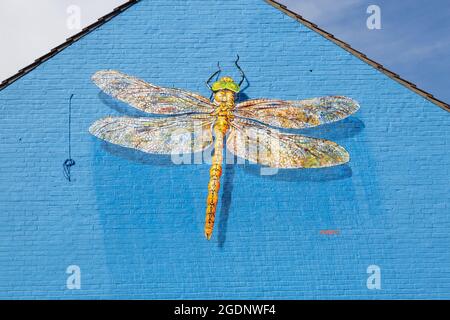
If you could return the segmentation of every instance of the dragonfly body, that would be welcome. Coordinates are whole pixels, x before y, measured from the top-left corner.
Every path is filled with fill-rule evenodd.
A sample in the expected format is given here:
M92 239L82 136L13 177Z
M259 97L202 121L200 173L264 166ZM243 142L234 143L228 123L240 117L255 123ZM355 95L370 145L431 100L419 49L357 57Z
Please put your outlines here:
M225 89L226 85L222 86L218 85L219 81L215 85L217 90L214 94L214 102L217 106L217 108L213 113L217 118L213 126L214 135L215 139L214 144L214 153L212 157L212 165L210 171L210 180L208 186L208 191L206 213L205 227L204 230L206 238L210 240L213 230L218 199L218 195L220 188L220 179L222 174L223 152L223 146L225 137L229 129L234 116L232 112L235 107L235 92L229 89ZM229 78L222 78L221 81L226 82L234 83L233 79Z
M352 99L340 96L333 96L294 101L289 101L270 99L259 99L249 100L236 104L235 99L241 88L232 78L224 77L217 81L210 87L214 95L214 102L196 93L180 89L160 87L114 70L105 70L93 74L93 81L106 93L146 113L162 115L170 115L170 117L105 117L94 122L88 130L96 137L121 146L155 154L185 154L203 151L212 145L214 146L208 191L204 232L207 239L211 238L213 230L220 186L225 138L227 150L239 157L264 166L283 169L320 168L340 165L349 162L349 154L345 149L332 141L295 134L284 133L274 128L304 129L341 120L356 112L359 108L358 103Z

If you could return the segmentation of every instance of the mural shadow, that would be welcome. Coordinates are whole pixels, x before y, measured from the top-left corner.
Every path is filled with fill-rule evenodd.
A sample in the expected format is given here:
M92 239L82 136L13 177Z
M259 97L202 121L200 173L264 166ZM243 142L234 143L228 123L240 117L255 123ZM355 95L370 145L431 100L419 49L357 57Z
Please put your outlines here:
M223 177L223 191L221 199L221 207L219 220L218 227L218 247L223 248L226 238L227 227L230 209L231 203L232 201L233 183L235 172L235 165L227 164L225 167L225 173Z
M181 165L175 163L170 155L153 154L147 153L137 150L116 145L105 141L101 141L100 144L101 148L106 152L114 156L125 159L129 161L145 165L152 165L166 167L172 167ZM198 153L193 153L188 155L192 161L189 163L195 163L194 160L198 157ZM200 153L200 157L202 156Z
M264 168L256 164L247 162L240 166L248 173L254 176L259 176L264 179L268 179L278 181L296 182L300 181L323 182L337 180L352 178L352 170L349 164L326 168L310 169L288 169L270 170L264 175ZM355 117L350 117L341 121L313 128L305 129L297 129L283 130L283 132L302 135L336 141L348 139L358 135L365 127L364 123L359 119Z
M236 103L240 103L245 101L250 100L250 98L246 93L242 92L240 92L236 100Z
M218 220L218 247L223 248L226 241L227 226L229 217L232 200L233 184L235 173L237 165L241 168L248 174L275 181L294 182L323 182L347 179L352 178L352 170L349 164L334 167L317 169L282 169L271 172L274 174L264 174L264 168L259 165L247 162L244 164L224 164L224 174L222 178L222 186L221 205ZM355 117L350 117L341 121L313 128L296 130L282 130L284 132L326 139L334 141L345 140L356 136L364 130L365 126L361 120ZM140 164L167 167L178 166L172 160L170 155L159 155L146 153L136 150L119 146L103 141L101 141L101 148L109 154ZM121 114L138 117L144 116L149 117L149 115L115 99L100 91L99 97L102 102L113 110ZM249 97L244 93L240 92L238 103L249 99ZM192 154L192 159L195 159L196 155Z
M351 116L347 118L337 122L327 124L312 128L304 129L283 129L283 132L302 135L319 138L331 140L342 140L351 138L360 134L364 129L365 125L360 119L356 117Z
M116 111L117 112L127 116L139 117L143 117L144 116L149 117L149 114L139 110L110 96L105 93L101 91L97 94L102 103L107 106L111 109Z
M263 174L263 167L256 164L245 163L245 165L241 165L244 171L249 174L254 176L258 176L262 178L276 181L295 182L303 181L316 182L325 182L329 181L347 179L352 177L352 168L347 164L333 167L316 169L280 169L272 172L274 174Z

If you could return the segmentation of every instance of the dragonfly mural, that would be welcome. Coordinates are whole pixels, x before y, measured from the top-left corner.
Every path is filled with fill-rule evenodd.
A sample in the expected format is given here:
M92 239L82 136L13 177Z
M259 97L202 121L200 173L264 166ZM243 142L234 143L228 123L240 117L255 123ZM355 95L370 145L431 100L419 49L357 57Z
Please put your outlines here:
M163 117L107 117L94 122L89 129L90 133L97 137L113 144L154 154L183 154L199 152L214 146L206 206L206 215L204 231L206 238L210 239L213 231L222 171L224 142L226 138L226 148L235 155L261 165L273 168L320 168L346 164L350 158L348 153L342 146L327 140L282 132L275 128L304 129L342 120L360 109L358 103L350 98L339 96L331 96L295 101L288 101L272 99L255 99L237 103L237 97L246 78L238 63L239 57L235 64L241 73L242 80L237 84L231 77L222 77L211 85L212 80L221 72L220 68L205 82L212 92L212 99L181 89L160 87L117 71L109 70L95 72L92 78L95 84L106 93L146 113L157 115L167 115Z

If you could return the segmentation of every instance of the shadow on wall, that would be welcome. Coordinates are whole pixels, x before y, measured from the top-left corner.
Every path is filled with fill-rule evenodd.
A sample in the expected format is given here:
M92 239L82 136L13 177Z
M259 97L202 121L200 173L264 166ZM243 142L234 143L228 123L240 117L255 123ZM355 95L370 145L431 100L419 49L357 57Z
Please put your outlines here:
M261 165L247 163L239 165L248 173L257 176L261 176L266 179L284 181L305 181L322 182L350 178L352 175L352 168L347 164L333 167L316 169L281 169L272 175L261 175ZM103 141L101 141L101 148L110 154L130 161L146 165L153 165L166 167L177 166L172 160L170 155L159 155L146 153L138 150L122 147ZM364 126L360 120L355 118L349 118L337 123L333 124L334 130L329 126L315 130L311 129L311 133L317 134L307 134L310 136L321 137L332 140L338 140L352 137L361 131ZM192 161L197 158L196 154L191 154ZM228 167L235 165L226 165Z
M351 138L359 134L365 127L363 122L355 117L350 117L343 120L313 128L298 130L281 130L285 132L298 134L331 140L339 140ZM306 169L279 170L277 174L265 176L269 179L287 181L324 181L348 178L352 176L352 170L347 164L342 166L318 169ZM119 157L143 164L149 165L170 166L174 166L170 156L166 155L160 155L148 154L137 150L126 148L103 142L101 147L107 152ZM154 115L150 115L121 102L113 98L102 92L99 92L99 99L106 105L112 109L122 114L135 117L148 116L154 117ZM255 175L260 175L260 166L257 165L247 164L244 169L249 173ZM241 93L240 100L244 101L249 98L245 93Z
M102 141L101 144L101 148L108 153L112 155L126 160L145 165L150 165L161 166L165 167L178 166L172 160L170 155L149 154L141 151L120 146L112 144L108 142Z
M347 139L357 136L365 127L364 123L356 117L351 116L340 121L323 125L316 127L307 129L295 130L283 130L283 132L287 132L297 134L299 134L312 137L325 139L335 141L336 139L336 142L340 140Z
M228 220L230 212L230 207L232 202L233 184L234 177L235 173L235 165L224 165L225 171L222 180L222 185L223 191L221 199L221 207L219 215L218 223L217 228L218 246L222 249L226 240L226 235Z
M297 182L302 181L319 182L323 182L335 180L347 179L352 177L352 171L351 167L347 164L333 167L316 169L281 169L273 175L261 175L261 166L252 164L248 164L244 166L245 172L255 176L260 176L264 178L276 181Z
M296 183L301 181L308 182L324 182L338 180L348 179L352 177L352 170L349 164L334 167L317 169L288 169L278 170L274 175L261 175L261 166L247 162L244 164L228 164L224 165L224 173L222 179L222 189L221 204L216 223L218 242L218 246L222 249L225 243L228 219L232 202L233 190L233 183L236 167L241 168L250 175L274 181L279 181ZM341 121L309 129L295 130L282 130L285 132L293 133L336 141L348 139L358 135L365 127L363 122L355 117L350 117ZM151 166L158 166L165 167L167 171L171 167L176 167L179 165L173 163L170 155L158 155L145 153L140 151L115 145L102 141L100 146L107 154L136 163ZM145 113L114 99L100 91L99 97L102 102L113 110L121 114L137 117L146 116L154 116ZM249 97L242 93L241 100L245 100Z
M98 96L102 103L107 106L111 109L114 110L119 113L123 114L127 116L139 117L144 116L149 116L149 114L139 110L125 103L123 103L108 95L102 91L98 92Z

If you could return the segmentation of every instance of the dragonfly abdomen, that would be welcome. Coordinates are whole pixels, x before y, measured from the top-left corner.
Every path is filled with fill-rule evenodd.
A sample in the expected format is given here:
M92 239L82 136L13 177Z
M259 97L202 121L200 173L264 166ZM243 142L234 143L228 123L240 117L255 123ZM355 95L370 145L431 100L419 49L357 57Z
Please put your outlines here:
M228 129L228 124L226 120L224 123L220 117L214 126L215 139L214 148L214 153L212 157L212 165L210 169L210 180L208 186L208 192L206 212L205 231L205 235L208 240L210 239L213 231L217 206L220 187L220 180L222 173L223 149L223 142L226 132Z

